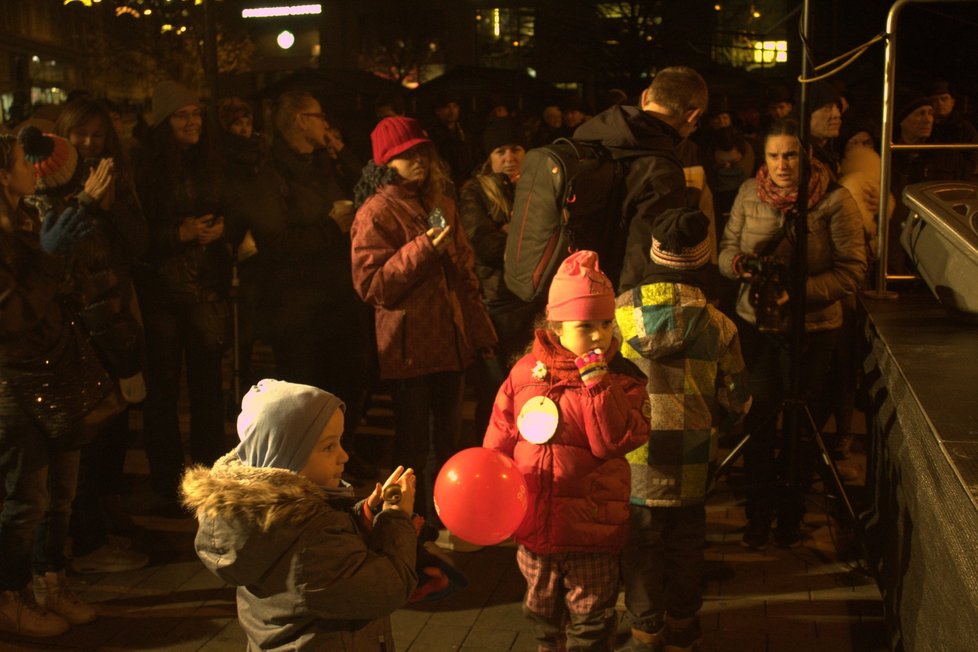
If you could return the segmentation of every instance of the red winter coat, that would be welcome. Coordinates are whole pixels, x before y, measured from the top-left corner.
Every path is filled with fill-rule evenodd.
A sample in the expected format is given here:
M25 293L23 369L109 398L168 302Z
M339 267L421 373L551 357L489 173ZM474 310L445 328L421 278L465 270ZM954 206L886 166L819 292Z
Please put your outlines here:
M455 204L451 199L442 197L437 203L452 229L447 250L440 255L426 235L428 211L421 205L416 194L403 185L383 185L359 209L351 229L353 282L358 295L375 309L375 324L381 379L411 378L438 372L463 370L474 358L477 349L496 345L496 335L480 297L478 282L473 270L473 252L458 221Z
M538 555L565 552L619 552L626 540L629 516L630 470L624 454L645 444L649 436L648 399L644 376L634 365L617 354L617 340L608 351L610 372L593 389L584 387L574 362L576 355L561 346L557 337L550 331L538 330L531 352L518 361L498 393L483 445L513 458L527 481L530 502L528 512L515 534L516 541ZM539 446L521 437L516 422L521 409L530 398L545 394L556 403L559 415L557 431L549 441ZM546 368L546 376L540 380L532 373L539 360Z

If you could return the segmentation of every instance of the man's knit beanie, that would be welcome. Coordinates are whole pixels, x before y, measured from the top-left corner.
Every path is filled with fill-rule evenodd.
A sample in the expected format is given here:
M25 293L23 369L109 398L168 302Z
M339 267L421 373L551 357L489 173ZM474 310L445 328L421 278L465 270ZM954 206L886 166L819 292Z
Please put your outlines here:
M834 104L841 108L841 94L838 88L829 82L825 81L818 81L810 84L808 88L807 105L807 112L809 116L814 112L827 105Z
M42 133L37 127L27 126L19 132L18 139L24 150L25 157L33 166L37 175L36 194L64 197L76 188L81 171L77 149L64 138L50 133Z
M691 270L699 268L710 261L709 220L701 211L676 210L665 212L655 219L652 229L652 244L650 250L650 258L654 263L677 270Z
M156 127L171 115L182 108L188 106L201 106L198 95L183 85L174 81L165 81L158 84L154 90L152 100L152 119L151 126Z
M916 110L924 106L931 106L931 101L926 97L920 95L915 97L904 97L895 105L899 108L895 113L894 123L898 129L902 122Z
M488 157L495 149L507 145L518 145L526 148L525 138L521 127L518 121L512 118L501 118L492 121L486 126L483 135L483 143L485 152Z
M302 470L326 425L337 409L346 411L344 403L334 395L312 386L264 378L251 388L242 400L241 412L237 420L237 433L241 441L236 450L240 460L251 467L287 469L297 473Z
M547 319L552 322L606 320L614 318L615 306L615 295L612 283L600 269L598 254L588 250L580 250L572 254L562 262L550 286L547 307Z

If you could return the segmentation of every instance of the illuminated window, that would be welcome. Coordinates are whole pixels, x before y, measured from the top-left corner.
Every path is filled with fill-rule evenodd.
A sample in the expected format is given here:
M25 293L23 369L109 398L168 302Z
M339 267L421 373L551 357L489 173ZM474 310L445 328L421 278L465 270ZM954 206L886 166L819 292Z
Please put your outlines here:
M768 64L775 63L782 63L787 62L787 41L758 41L753 43L753 62L758 63Z

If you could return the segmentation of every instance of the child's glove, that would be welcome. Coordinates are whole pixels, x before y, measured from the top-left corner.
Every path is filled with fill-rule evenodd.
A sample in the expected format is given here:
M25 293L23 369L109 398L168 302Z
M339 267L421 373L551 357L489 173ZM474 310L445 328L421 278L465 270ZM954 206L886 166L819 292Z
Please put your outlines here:
M422 577L419 577L419 584L414 590L409 598L409 602L418 602L424 600L432 594L443 591L449 587L449 578L441 569L436 566L429 566L421 569Z
M438 548L434 541L428 541L422 544L419 539L416 568L418 576L418 584L408 601L412 602L440 600L457 590L468 586L469 582L448 556Z
M67 255L74 252L85 238L93 232L95 225L83 208L68 207L59 216L53 211L48 212L42 224L40 235L40 242L42 249L48 253L56 255Z
M608 372L608 368L605 356L600 349L594 349L575 359L575 363L577 367L582 380L587 387L592 387L598 383Z

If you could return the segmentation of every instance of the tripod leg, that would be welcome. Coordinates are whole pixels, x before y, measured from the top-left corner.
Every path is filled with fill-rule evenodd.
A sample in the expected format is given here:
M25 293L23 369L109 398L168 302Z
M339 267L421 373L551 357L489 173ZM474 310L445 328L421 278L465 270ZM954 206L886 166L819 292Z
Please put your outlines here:
M856 517L854 509L845 490L842 482L821 434L815 423L813 416L807 404L805 404L804 409L813 438L818 447L821 460L824 466L830 473L840 498L843 503L852 522L856 524Z
M726 471L743 453L743 449L750 439L749 433L743 437L718 465L711 481L710 485L707 489L707 494L712 492L720 475Z

